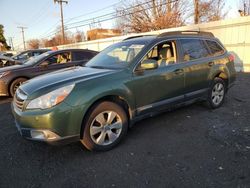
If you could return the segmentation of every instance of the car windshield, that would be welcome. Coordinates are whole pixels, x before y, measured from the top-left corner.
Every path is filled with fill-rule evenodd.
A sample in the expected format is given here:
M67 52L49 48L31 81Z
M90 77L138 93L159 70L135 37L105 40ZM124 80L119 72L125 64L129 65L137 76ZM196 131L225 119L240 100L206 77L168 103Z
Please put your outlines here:
M23 63L26 65L29 64L29 65L33 65L40 61L41 60L49 55L50 55L51 52L47 52L43 53L40 55L34 57Z
M126 42L122 42L112 45L105 49L97 55L86 64L86 67L103 68L118 68L127 67L133 60L143 48L146 44L146 41L124 41Z

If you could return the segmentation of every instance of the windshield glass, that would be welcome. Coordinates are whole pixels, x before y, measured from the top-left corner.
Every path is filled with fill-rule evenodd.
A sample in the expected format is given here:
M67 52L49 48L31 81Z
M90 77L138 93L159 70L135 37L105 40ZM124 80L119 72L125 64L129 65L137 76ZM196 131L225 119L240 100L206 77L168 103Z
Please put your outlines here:
M42 54L34 57L23 63L26 65L28 64L31 65L36 64L38 62L49 55L50 55L50 52L46 52Z
M133 60L143 48L146 44L146 42L144 41L124 41L126 42L122 42L112 45L105 49L97 55L86 64L87 67L106 68L118 68L127 67Z
M20 57L21 56L26 53L28 52L20 52L22 53L18 53L17 55L12 56L13 59L18 60Z

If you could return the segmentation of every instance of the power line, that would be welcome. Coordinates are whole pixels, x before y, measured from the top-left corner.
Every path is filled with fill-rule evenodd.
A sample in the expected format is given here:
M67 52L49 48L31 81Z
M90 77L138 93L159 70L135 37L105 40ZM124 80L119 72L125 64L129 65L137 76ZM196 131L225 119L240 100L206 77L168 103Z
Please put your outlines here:
M35 13L31 18L28 23L31 23L32 25L33 26L37 24L38 23L40 23L40 20L44 18L43 15L47 12L43 10L48 10L48 9L51 4L48 2L51 0L49 0L43 5L45 6L42 6L40 10Z
M98 16L94 18L87 19L80 21L75 22L67 24L65 25L73 25L79 23L88 21L92 21L94 19L102 18L108 16L113 16L117 15L117 12L119 13L119 12L123 13L125 11L141 6L147 4L151 3L153 1L146 1L146 2L138 4L134 6L132 6L128 8L126 8L122 10L113 12L109 13L99 16ZM177 0L173 1L171 1L171 3L174 2L179 1ZM162 4L169 4L166 2L164 3ZM159 4L158 6L160 6Z
M92 18L68 24L64 24L67 26L71 25L75 25L77 26L66 27L65 30L70 30L68 29L76 28L89 25L89 24L93 24L102 22L115 19L118 18L130 15L134 13L134 12L129 11L131 12L126 13L126 11L128 11L132 9L143 5L148 4L153 1L146 1L148 2L141 3L122 10L106 14ZM173 1L169 1L156 5L156 7L157 7L171 3L177 2L179 0L171 0ZM149 6L151 7L144 8L137 11L135 12L141 12L152 8L155 6ZM48 33L51 35L48 36L52 36L55 34L54 30L53 32ZM93 21L96 20L99 18L103 18L97 21ZM54 34L52 34L49 33L53 33Z
M135 6L133 7L131 7L127 9L125 9L121 11L120 10L121 14L122 15L117 15L117 12L115 16L113 13L112 13L100 16L90 19L88 19L80 22L86 22L88 23L78 25L76 26L69 27L65 30L67 30L78 27L86 26L90 24L90 23L86 21L92 21L96 19L96 18L100 18L104 17L108 15L112 16L110 17L96 21L92 22L93 23L97 23L106 21L111 20L122 17L130 15L131 15L135 12L132 12L124 13L124 11L137 7ZM155 6L151 6L147 8L146 8L136 11L137 12L141 12L152 8ZM166 5L170 2L166 2L156 5L156 7L163 6L161 5ZM173 0L169 3L172 3L177 1L179 0ZM136 6L142 6L141 5L143 4L140 4ZM150 0L148 3L151 2ZM142 3L145 4L147 3Z
M101 9L96 9L98 10L93 11L77 16L65 19L66 21L63 23L65 24L70 22L71 21L81 17L90 15L100 11L102 11L114 6L119 4L123 1L121 0L119 0L119 2L112 4ZM54 31L50 31L56 27L54 26L57 26L59 22L58 22L51 27L45 32L41 35L39 36L42 38L47 36L51 34L52 33L54 33Z
M22 29L21 30L22 34L23 44L24 50L26 50L25 40L24 33L24 29L27 29L27 27L20 26L16 28Z
M73 17L66 19L67 21L65 23L71 22L70 21L81 17L90 15L95 13L101 11L105 10L119 4L123 1L121 0L118 1L120 2L115 3L100 9L98 9L94 11L89 12L78 16Z
M120 4L122 0L121 0L118 2L113 4L98 10L97 10L84 14L74 17L70 18L67 19L71 19L65 22L65 23L69 22L71 20L81 17L86 16L90 14L96 13L98 11L106 9L115 5L116 5ZM50 36L54 34L52 33L55 33L55 31L49 31L54 28L56 28L54 27L58 24L54 24L51 28L47 30L44 34L40 35L40 37L45 38ZM97 19L98 18L104 18L102 17L112 15L113 17L116 13L117 12L112 12L112 13L105 14L103 15L88 19L87 20L92 22L93 24L93 20ZM143 3L138 4L135 6L130 7L125 10L133 9L131 8L135 7L140 6L148 3L152 1L148 1ZM71 25L78 23L83 22L85 21L86 23L86 20L82 20L82 21L75 22L73 23L65 24L66 26ZM74 26L76 27L70 27L72 28L76 28L79 26ZM88 23L87 25L91 24L92 23ZM68 30L68 28L64 29L67 30ZM97 23L99 22L94 22Z
M57 23L51 26L53 27L51 27L45 32L41 35L39 36L42 38L55 31L53 30L52 32L51 29L53 29L61 22L59 21L57 22L55 22Z

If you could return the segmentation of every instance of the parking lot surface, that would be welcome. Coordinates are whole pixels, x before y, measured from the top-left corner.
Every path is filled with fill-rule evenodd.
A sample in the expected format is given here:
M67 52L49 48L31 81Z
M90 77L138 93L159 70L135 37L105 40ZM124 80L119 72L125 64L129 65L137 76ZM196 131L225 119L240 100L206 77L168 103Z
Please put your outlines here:
M83 148L80 143L58 146L52 146L37 142L27 141L20 136L14 124L14 120L11 114L10 105L11 98L0 98L0 187L117 187L224 187L245 188L250 187L250 74L239 73L235 86L228 93L226 101L220 109L210 110L202 104L195 104L140 121L134 127L130 129L127 136L119 146L109 152L90 152Z

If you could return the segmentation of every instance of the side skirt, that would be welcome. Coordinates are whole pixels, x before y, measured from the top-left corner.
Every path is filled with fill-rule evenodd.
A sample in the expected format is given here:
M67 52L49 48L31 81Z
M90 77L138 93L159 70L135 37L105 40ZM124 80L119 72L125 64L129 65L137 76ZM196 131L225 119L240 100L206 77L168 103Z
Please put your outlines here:
M162 113L169 111L171 111L178 108L192 104L198 101L203 101L207 99L207 94L208 88L200 90L194 92L188 93L182 96L180 96L165 100L161 102L153 103L155 104L145 106L137 109L136 113L137 115L131 120L130 125L131 127L137 122L143 119L155 116Z

